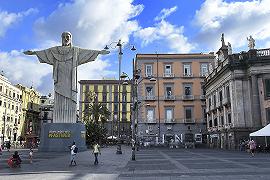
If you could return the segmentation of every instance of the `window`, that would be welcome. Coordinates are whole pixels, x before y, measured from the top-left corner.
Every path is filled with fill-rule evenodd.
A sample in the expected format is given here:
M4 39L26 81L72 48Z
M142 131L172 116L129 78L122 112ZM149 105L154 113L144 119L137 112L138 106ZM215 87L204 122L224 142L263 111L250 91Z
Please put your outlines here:
M0 100L0 106L2 106L2 100Z
M193 117L193 107L185 107L185 117L186 121L192 121Z
M209 127L210 127L214 126L212 124L212 120L209 120Z
M11 109L14 110L14 106L13 104Z
M183 65L184 67L184 76L191 76L191 65L189 64L185 64Z
M226 93L228 101L230 101L230 91L229 86L226 86Z
M215 108L216 106L216 95L213 95L213 104Z
M219 101L222 102L223 98L222 91L223 90L219 91Z
M127 110L127 105L126 104L122 104L122 112L126 112Z
M204 86L204 84L201 84L201 95L204 95L205 97L206 92Z
M165 87L165 91L166 95L165 93L166 98L170 98L172 95L172 87L171 86L167 86Z
M153 73L152 68L153 70L152 65L148 65L150 64L146 65L145 66L145 75L148 77L153 75Z
M148 108L147 111L147 116L146 119L147 117L147 122L154 122L154 109L152 108Z
M0 87L0 91L1 93L3 89L1 85Z
M103 102L107 102L107 95L108 94L104 93L102 95L102 100Z
M172 122L173 120L173 108L169 107L171 108L167 107L169 108L165 108L165 114L166 122Z
M13 98L17 97L16 96L15 92L14 94L13 92Z
M215 118L214 121L214 126L217 126L218 125L217 118Z
M265 98L270 98L270 79L265 79Z
M184 84L184 93L186 96L191 95L192 95L192 84Z
M228 116L228 123L231 124L231 113L229 113Z
M167 75L171 75L172 74L172 70L171 65L165 65L165 71L164 69L165 75L166 76Z
M201 76L206 76L206 75L208 72L208 64L206 63L202 63L201 66Z
M4 107L6 107L6 102L4 102Z
M149 97L150 97L154 96L153 87L151 86L147 86L146 89L146 96Z
M114 104L114 112L118 112L118 104Z
M123 94L122 97L122 102L126 102L127 101L126 98L126 94Z
M209 110L211 107L211 98L210 97L208 98Z
M223 127L224 123L224 117L222 116L220 116L220 125L222 125Z

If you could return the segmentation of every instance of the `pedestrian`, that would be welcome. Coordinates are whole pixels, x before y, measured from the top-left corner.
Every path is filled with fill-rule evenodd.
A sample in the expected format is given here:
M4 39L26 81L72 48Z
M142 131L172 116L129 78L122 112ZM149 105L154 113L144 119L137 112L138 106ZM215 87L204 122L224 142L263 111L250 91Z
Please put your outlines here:
M30 164L32 164L33 156L33 150L34 149L30 148L29 156Z
M102 155L101 154L100 149L100 145L96 142L95 142L93 147L93 151L95 158L94 165L97 165L99 163L98 160L98 154Z
M73 161L74 163L75 167L77 165L75 160L77 152L78 152L78 148L76 146L74 141L70 149L71 155L71 159L70 166L72 166Z
M11 145L10 141L7 141L6 143L7 151L10 152Z
M0 155L2 155L2 150L3 152L2 148L2 145L0 143Z
M254 157L255 154L253 153L255 153L256 145L255 141L253 139L248 142L250 143L248 143L251 155Z
M22 161L18 153L18 151L15 151L11 158L9 158L8 163L8 165L12 168L21 167L21 163Z

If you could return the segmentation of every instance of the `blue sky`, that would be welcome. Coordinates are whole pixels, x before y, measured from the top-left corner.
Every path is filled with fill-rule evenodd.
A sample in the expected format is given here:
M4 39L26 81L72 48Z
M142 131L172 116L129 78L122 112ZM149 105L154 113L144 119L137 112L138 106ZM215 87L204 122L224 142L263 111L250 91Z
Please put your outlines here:
M135 45L137 49L136 53L196 53L200 52L207 53L212 51L216 52L220 46L221 33L225 33L225 41L232 44L233 52L248 51L246 38L251 34L256 41L256 48L270 48L270 0L235 1L229 0L116 0L11 0L0 0L0 69L13 84L19 83L29 86L34 85L43 95L53 91L52 68L48 65L39 63L36 57L24 56L22 52L29 49L35 50L44 49L61 44L61 32L70 31L73 35L73 44L84 48L95 49L103 49L105 45L119 40ZM113 49L109 55L101 56L95 61L79 67L79 79L96 79L118 77L118 65L117 52ZM132 67L131 63L135 53L130 51L128 45L124 49L122 70L131 75Z

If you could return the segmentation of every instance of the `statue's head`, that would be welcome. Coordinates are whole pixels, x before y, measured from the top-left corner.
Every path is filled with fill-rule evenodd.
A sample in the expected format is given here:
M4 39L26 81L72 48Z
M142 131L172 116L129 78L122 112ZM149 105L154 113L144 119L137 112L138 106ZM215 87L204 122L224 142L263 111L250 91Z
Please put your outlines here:
M72 34L70 32L66 31L64 32L63 32L61 36L62 38L62 46L72 46Z

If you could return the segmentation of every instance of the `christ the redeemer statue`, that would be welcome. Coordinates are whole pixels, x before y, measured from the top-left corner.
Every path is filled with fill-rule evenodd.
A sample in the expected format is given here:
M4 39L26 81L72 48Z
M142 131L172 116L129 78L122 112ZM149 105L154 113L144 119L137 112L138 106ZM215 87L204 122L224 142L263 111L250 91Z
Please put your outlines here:
M87 63L96 59L99 54L105 55L109 53L109 51L103 50L100 51L96 50L90 50L72 46L72 36L70 32L62 32L62 46L51 47L51 48L39 51L25 51L24 54L29 55L36 55L41 63L46 63L52 65L53 67L54 91L55 91L54 100L53 123L76 123L76 119L77 89L77 67L82 64Z

